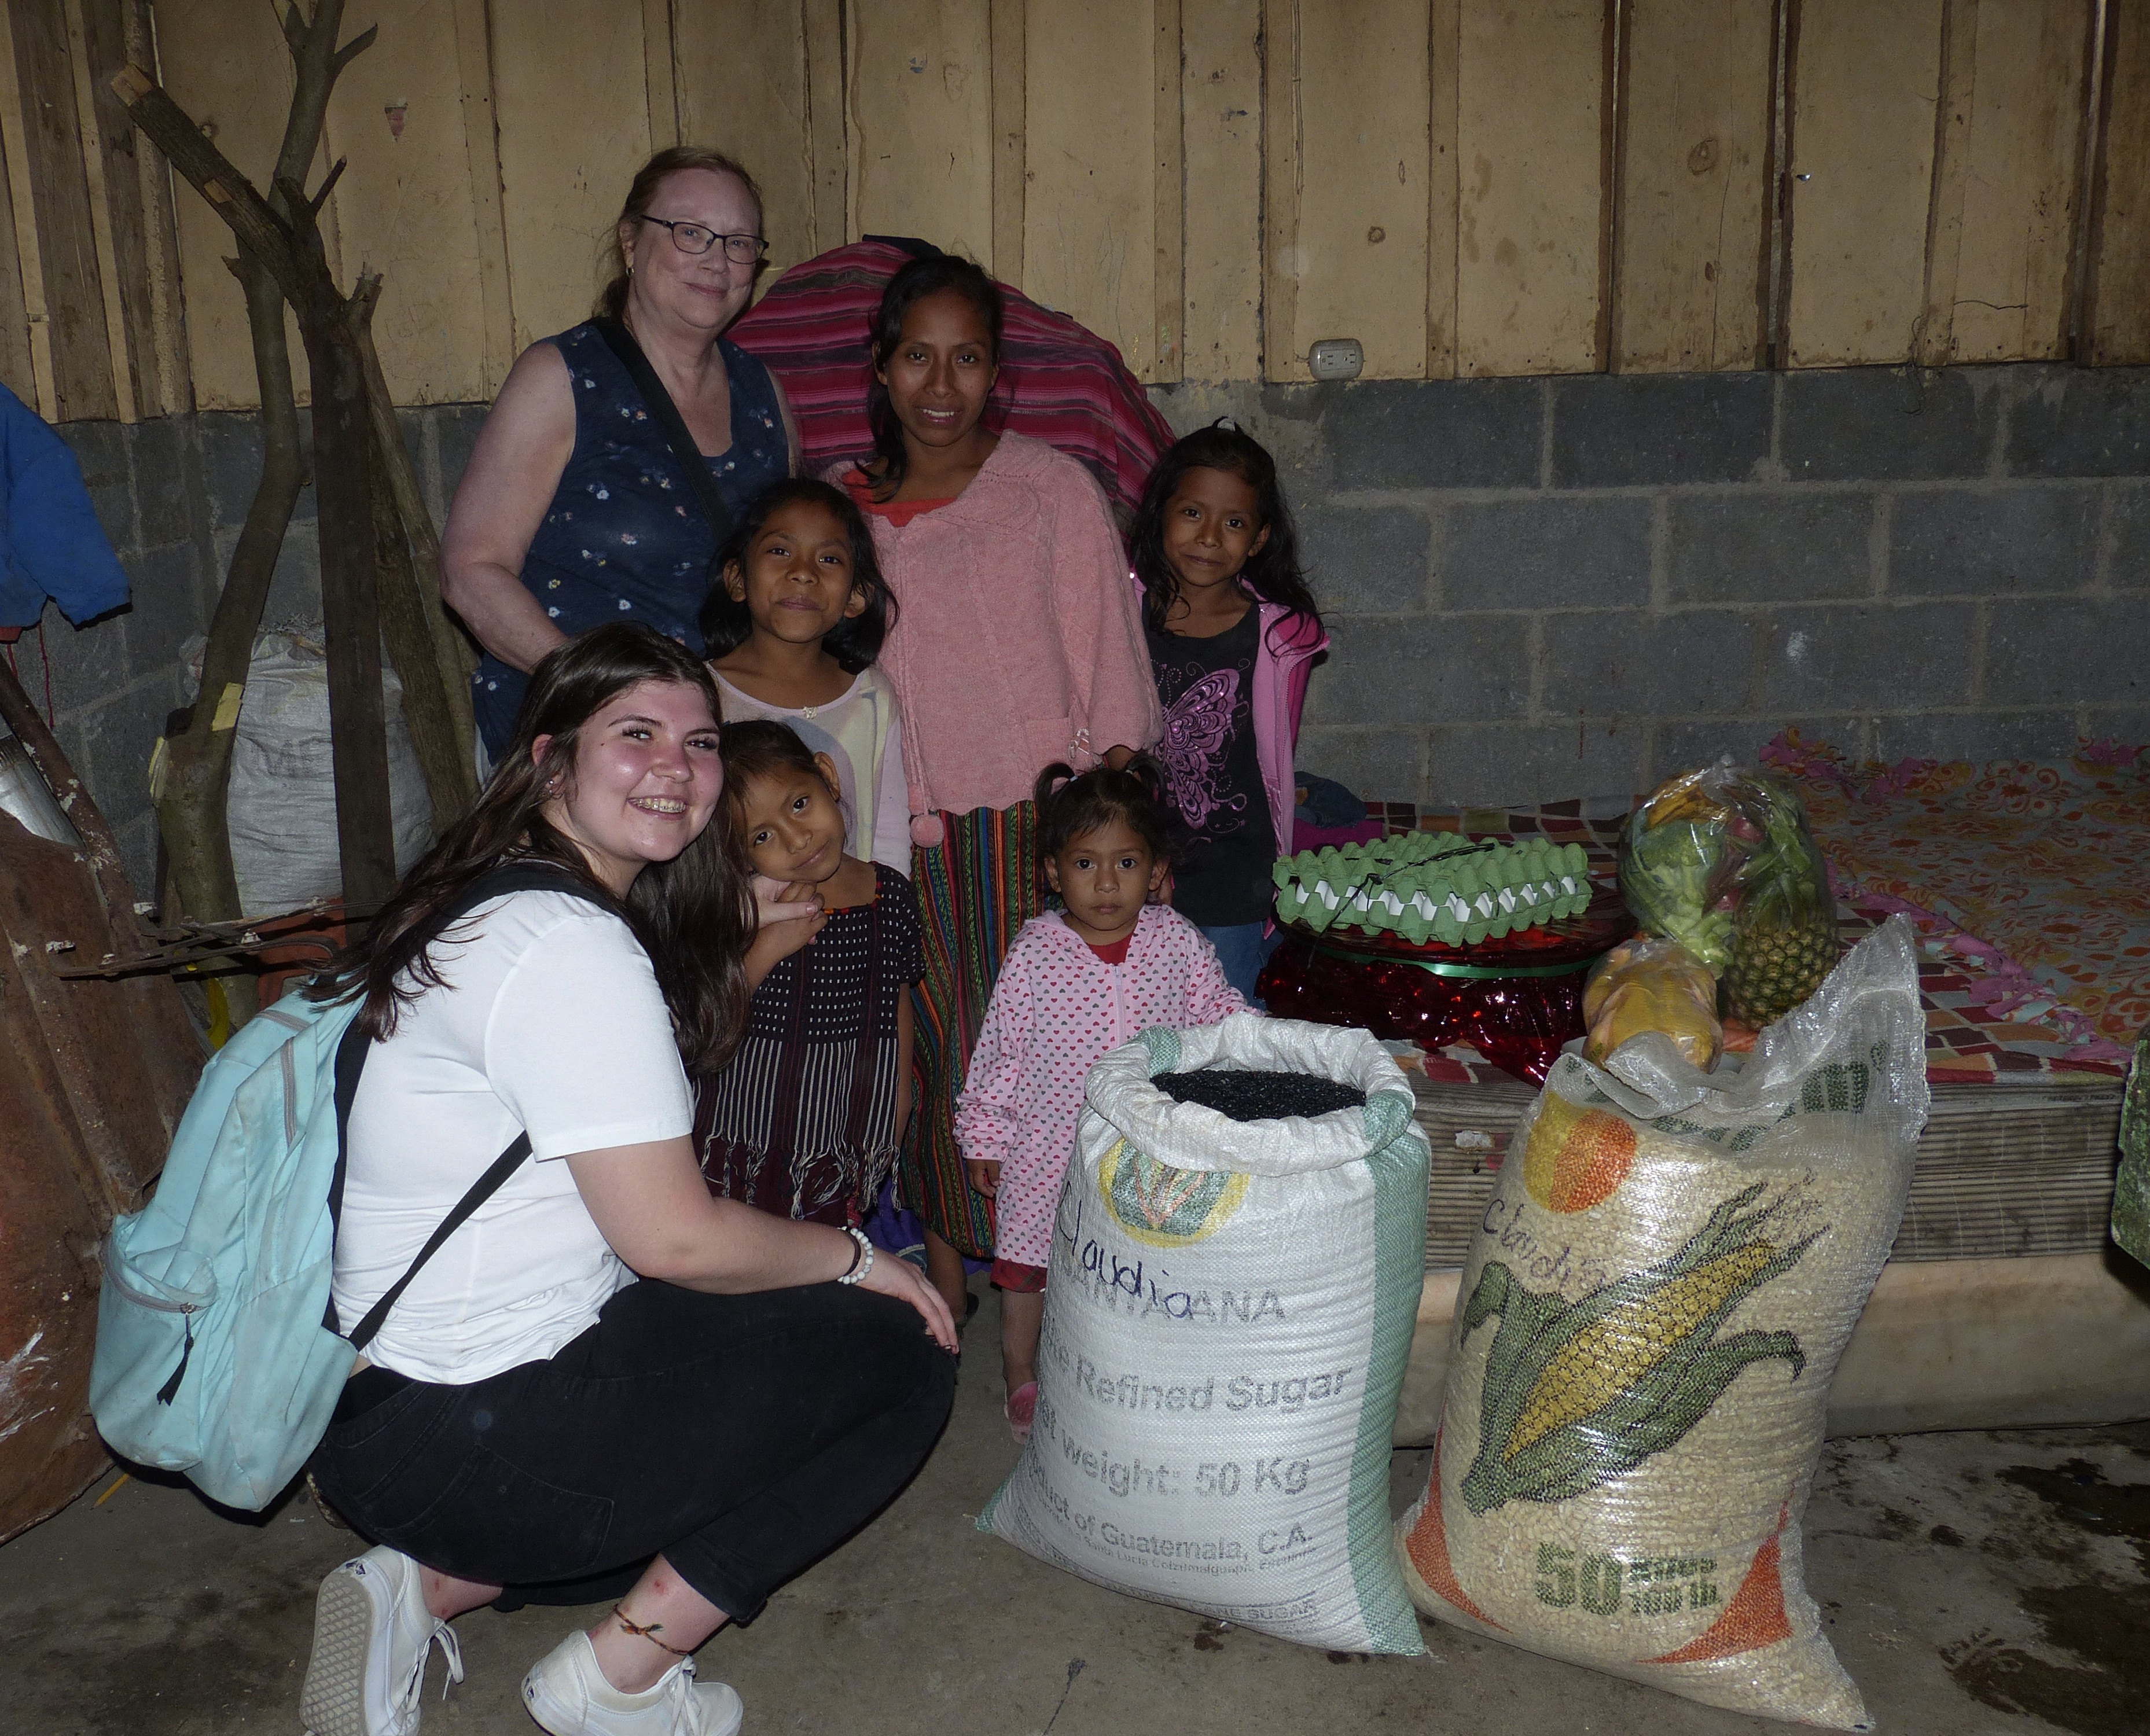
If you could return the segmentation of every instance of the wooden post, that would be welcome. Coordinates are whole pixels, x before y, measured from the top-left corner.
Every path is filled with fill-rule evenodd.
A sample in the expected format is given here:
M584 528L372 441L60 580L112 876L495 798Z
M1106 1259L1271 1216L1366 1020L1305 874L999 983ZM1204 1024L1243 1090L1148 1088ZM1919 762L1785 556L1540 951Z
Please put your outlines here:
M299 75L290 122L272 190L281 209L273 208L145 71L129 65L111 82L135 122L234 231L245 251L269 273L295 313L310 366L314 454L343 892L347 905L370 909L391 893L396 881L381 694L370 409L361 339L371 303L343 296L331 275L316 216L342 168L339 163L310 198L288 156L295 135L318 130L336 73L374 39L371 30L338 49L341 0L321 0L310 24L294 7L283 20Z

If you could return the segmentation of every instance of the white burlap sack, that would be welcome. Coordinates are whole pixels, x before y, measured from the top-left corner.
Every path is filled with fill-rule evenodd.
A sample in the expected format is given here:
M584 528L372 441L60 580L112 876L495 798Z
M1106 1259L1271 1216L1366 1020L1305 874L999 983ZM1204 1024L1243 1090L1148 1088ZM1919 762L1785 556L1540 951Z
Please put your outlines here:
M339 896L341 883L326 653L319 644L295 634L267 632L256 640L236 726L228 795L228 830L242 914L250 918L281 913L315 899ZM384 663L382 682L396 867L401 875L429 847L434 835L430 799L402 710L402 688L396 672Z
M1862 1698L1829 1647L1804 1581L1800 1522L1821 1445L1831 1376L1896 1233L1928 1102L1913 936L1900 916L1856 946L1807 1004L1766 1031L1744 1069L1700 1074L1660 1035L1634 1038L1599 1067L1564 1054L1513 1142L1464 1273L1429 1490L1398 1528L1399 1556L1419 1607L1468 1630L1732 1709L1846 1729L1869 1728Z
M1428 1151L1402 1072L1366 1032L1243 1014L1194 1031L1155 1030L1107 1055L1093 1070L1058 1211L1046 1299L1035 1430L1019 1465L978 1522L1033 1555L1093 1582L1315 1647L1417 1654L1423 1644L1389 1543L1390 1433L1421 1293ZM1310 1072L1360 1088L1367 1103L1317 1118L1238 1123L1207 1107L1176 1103L1148 1082L1157 1073L1213 1067Z

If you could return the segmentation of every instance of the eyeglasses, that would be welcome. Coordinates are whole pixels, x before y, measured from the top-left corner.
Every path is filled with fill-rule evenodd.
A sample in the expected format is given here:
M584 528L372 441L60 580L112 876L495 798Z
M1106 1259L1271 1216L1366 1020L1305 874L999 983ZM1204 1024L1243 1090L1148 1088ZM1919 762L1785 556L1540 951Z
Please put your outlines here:
M639 219L669 229L676 248L684 254L697 256L706 253L721 240L726 259L737 263L755 263L765 255L769 244L760 236L742 234L720 235L704 226L689 222L664 220L643 214Z

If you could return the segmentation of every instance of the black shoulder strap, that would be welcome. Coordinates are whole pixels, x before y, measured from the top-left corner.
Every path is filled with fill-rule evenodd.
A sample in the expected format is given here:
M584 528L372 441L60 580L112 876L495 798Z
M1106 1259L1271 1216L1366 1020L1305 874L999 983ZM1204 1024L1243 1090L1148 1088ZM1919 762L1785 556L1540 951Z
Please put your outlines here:
M619 320L600 316L591 322L604 342L627 370L652 414L657 418L674 456L680 463L714 532L717 550L721 551L731 535L732 517L710 472L708 459L701 454L675 403L630 331Z
M519 1133L457 1202L412 1260L401 1278L383 1294L346 1339L356 1349L362 1349L380 1330L396 1303L435 1253L518 1169L532 1148L526 1130ZM555 866L526 861L498 867L481 876L437 920L434 938L483 902L519 891L555 891L597 904L603 902L583 883ZM348 1119L371 1041L353 1021L340 1041L335 1066L337 1154L329 1198L332 1225L339 1224L346 1173ZM338 1330L332 1298L324 1323L331 1332Z

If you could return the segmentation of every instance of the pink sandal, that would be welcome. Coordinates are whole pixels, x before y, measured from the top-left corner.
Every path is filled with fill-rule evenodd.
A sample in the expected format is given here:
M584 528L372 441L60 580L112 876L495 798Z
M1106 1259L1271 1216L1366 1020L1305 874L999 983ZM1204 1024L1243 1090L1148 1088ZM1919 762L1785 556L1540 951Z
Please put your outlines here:
M1025 1383L1009 1394L1004 1405L1004 1412L1010 1425L1012 1438L1017 1445L1026 1445L1031 1436L1037 1398L1037 1387L1035 1381Z

